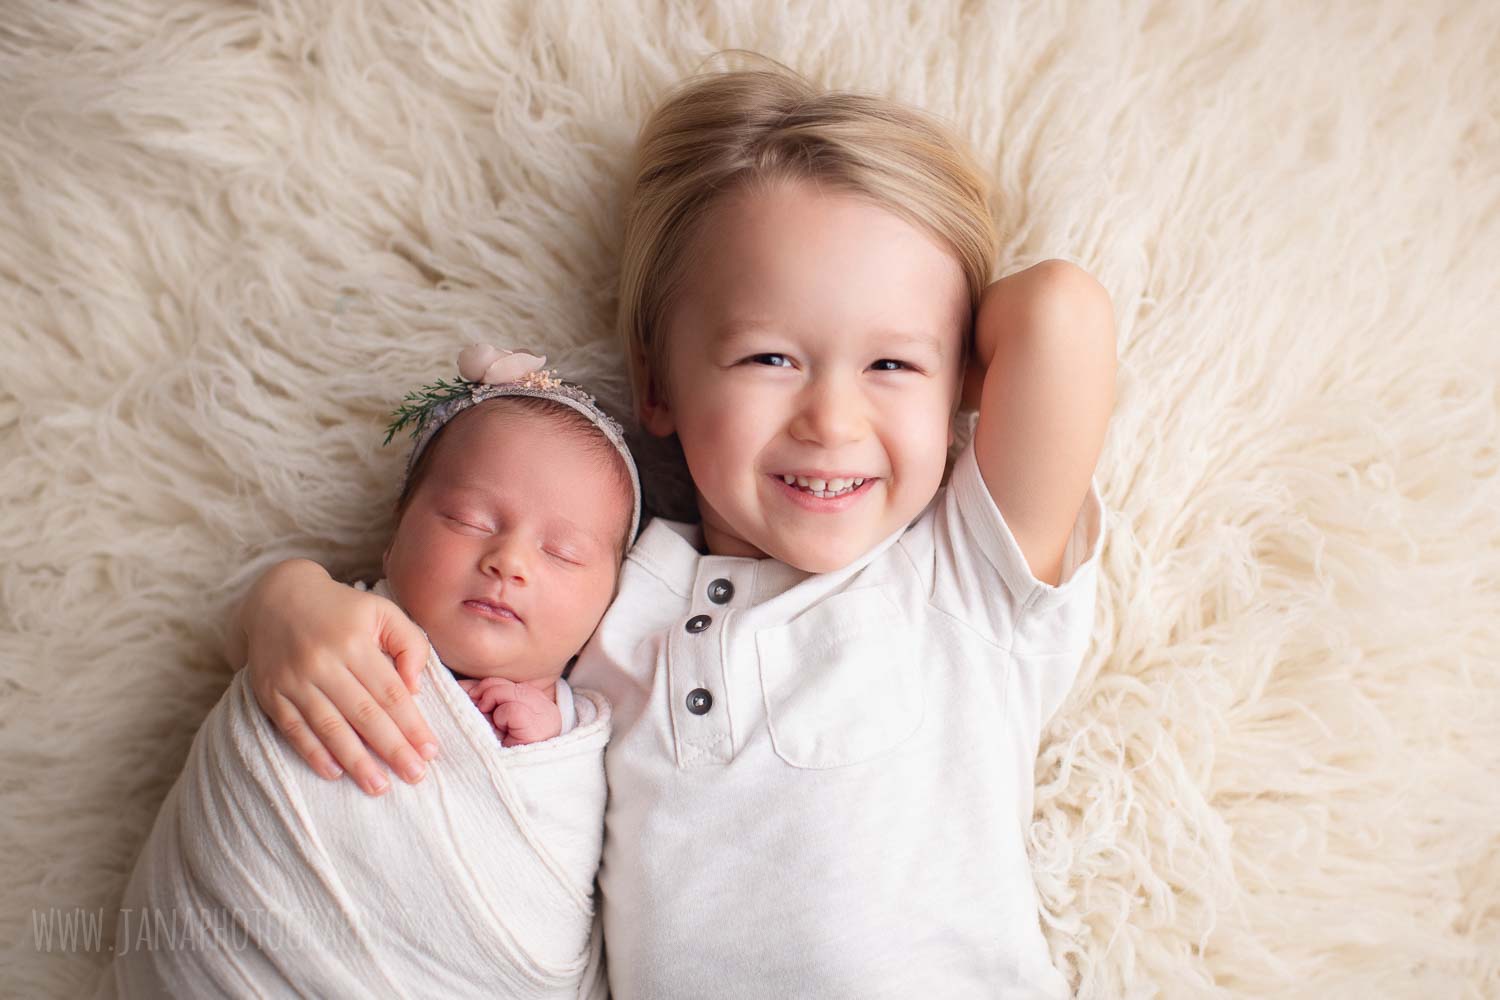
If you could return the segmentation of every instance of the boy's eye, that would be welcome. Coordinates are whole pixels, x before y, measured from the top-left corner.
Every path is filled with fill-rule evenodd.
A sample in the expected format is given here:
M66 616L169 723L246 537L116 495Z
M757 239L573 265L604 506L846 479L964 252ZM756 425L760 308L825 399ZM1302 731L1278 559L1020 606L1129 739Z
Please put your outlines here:
M757 364L763 364L774 367L790 367L791 363L787 356L775 353L763 353L751 356L748 360Z
M892 359L880 359L871 366L878 371L897 371L911 368L911 366L904 362Z

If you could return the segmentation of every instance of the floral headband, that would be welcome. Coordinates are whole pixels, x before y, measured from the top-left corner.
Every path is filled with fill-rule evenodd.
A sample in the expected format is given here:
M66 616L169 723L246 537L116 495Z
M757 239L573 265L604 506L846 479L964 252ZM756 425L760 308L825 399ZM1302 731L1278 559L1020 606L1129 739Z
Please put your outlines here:
M441 379L406 394L387 429L383 444L388 444L397 432L407 428L414 443L407 460L405 476L409 478L420 456L440 429L461 412L486 400L506 396L522 396L552 400L571 408L587 417L616 449L627 467L633 490L633 512L629 539L633 542L638 531L643 498L637 469L620 425L597 405L595 398L578 385L561 379L554 371L544 368L546 357L496 348L485 344L475 344L465 348L458 357L459 378L451 382Z

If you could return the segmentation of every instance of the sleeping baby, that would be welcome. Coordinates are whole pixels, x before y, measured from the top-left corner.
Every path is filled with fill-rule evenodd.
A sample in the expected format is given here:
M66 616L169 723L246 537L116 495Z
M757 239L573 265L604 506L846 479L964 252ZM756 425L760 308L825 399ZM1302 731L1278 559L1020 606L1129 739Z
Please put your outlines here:
M582 389L541 368L546 359L475 345L459 355L460 377L408 394L387 437L410 427L414 441L377 592L393 600L428 635L431 649L415 701L446 753L431 763L427 779L372 798L351 782L329 782L312 771L259 708L242 670L198 732L182 774L170 791L130 880L117 924L116 958L99 991L105 996L315 995L573 997L604 989L592 900L606 806L603 753L610 731L610 707L599 694L567 685L566 666L591 635L613 597L620 563L638 528L641 500L637 472L619 427Z

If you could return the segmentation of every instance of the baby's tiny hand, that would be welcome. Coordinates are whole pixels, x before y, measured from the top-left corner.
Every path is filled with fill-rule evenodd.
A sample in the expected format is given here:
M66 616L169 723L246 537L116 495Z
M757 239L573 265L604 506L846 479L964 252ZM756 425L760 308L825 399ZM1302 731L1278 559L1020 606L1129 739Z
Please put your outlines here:
M507 747L538 742L558 736L561 730L561 713L554 700L530 685L516 683L504 678L492 677L478 680L465 680L459 682L481 712L489 715L503 745Z

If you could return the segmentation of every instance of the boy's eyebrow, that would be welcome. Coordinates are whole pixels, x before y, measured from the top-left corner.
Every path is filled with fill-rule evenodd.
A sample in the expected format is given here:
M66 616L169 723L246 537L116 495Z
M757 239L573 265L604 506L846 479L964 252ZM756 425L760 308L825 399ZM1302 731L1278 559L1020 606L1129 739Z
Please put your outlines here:
M727 320L713 327L710 332L710 339L719 342L731 341L740 337L750 336L762 331L769 324L754 320Z
M910 333L892 330L882 332L879 336L884 342L925 348L931 351L940 359L947 356L941 338L925 333Z

